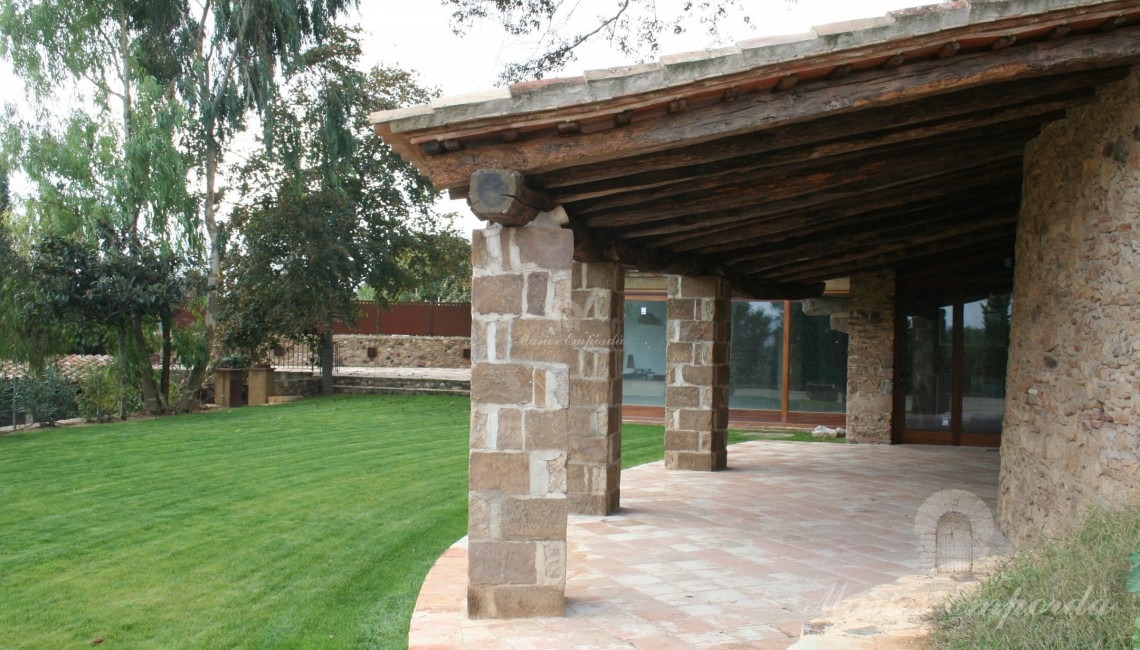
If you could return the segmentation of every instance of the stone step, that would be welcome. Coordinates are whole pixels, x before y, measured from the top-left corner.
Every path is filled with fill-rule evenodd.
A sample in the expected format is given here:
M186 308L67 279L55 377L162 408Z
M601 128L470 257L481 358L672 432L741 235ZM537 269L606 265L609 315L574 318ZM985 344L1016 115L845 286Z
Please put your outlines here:
M403 395L440 395L469 396L471 391L463 389L438 388L422 386L418 387L384 386L367 386L334 384L334 393L343 394Z
M305 396L299 395L282 395L278 396L271 396L267 398L267 404L279 404L292 402L301 400Z

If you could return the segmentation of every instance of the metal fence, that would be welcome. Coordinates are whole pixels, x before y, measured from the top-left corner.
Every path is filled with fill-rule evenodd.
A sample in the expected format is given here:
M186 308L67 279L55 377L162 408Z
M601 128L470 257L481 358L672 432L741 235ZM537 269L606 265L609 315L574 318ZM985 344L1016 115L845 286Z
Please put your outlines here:
M402 302L390 303L383 307L374 302L360 302L362 314L355 323L337 323L333 330L337 334L388 335L449 336L471 336L471 308L469 303Z
M319 350L312 350L308 344L294 344L287 346L279 346L271 350L269 357L266 362L279 369L290 369L316 371L320 368ZM339 370L343 364L339 342L333 341L333 365L334 371Z

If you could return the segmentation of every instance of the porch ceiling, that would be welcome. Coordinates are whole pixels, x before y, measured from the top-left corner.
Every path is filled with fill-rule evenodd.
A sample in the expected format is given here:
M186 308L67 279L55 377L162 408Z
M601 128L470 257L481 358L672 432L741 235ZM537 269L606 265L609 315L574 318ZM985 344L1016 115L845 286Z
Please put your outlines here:
M519 171L544 205L562 205L575 232L578 260L616 260L642 270L728 276L739 293L760 298L796 298L819 294L823 281L861 271L928 263L980 253L1010 254L1021 194L1022 158L1026 143L1039 134L1043 125L1094 99L1097 86L1123 78L1140 58L1140 1L1006 0L995 2L957 2L896 12L883 18L822 27L807 35L747 42L725 50L664 58L661 63L588 73L583 77L522 84L483 95L372 116L377 133L454 198L467 197L472 172L491 169Z

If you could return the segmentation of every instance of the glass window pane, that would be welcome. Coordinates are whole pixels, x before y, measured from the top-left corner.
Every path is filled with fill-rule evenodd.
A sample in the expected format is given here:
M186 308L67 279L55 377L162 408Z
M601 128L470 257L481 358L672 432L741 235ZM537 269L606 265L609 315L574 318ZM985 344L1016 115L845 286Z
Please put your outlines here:
M623 403L633 405L664 406L666 349L666 301L634 301L625 302L624 329L624 353L625 359L622 378Z
M732 339L730 355L730 408L780 410L782 398L781 389L783 337L783 302L750 302L738 301L732 303Z
M931 431L951 431L951 401L953 393L952 354L953 338L952 333L953 299L940 296L935 292L929 292L923 299L913 298L906 315L906 330L905 426L907 430Z
M1004 412L1005 382L1010 328L1011 294L994 292L986 298L963 304L963 378L962 431L970 433L1001 433Z
M800 302L792 303L789 362L789 410L807 412L845 412L848 341L847 333L832 330L829 316L809 316L804 313Z

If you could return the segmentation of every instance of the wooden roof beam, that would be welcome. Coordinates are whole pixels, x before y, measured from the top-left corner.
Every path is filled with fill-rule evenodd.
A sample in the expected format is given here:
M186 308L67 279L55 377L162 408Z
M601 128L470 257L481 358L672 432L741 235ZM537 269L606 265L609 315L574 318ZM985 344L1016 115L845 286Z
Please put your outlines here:
M624 128L566 138L539 137L509 146L470 148L461 154L445 154L433 160L431 177L438 188L464 187L475 169L514 169L529 173L540 173L571 165L600 162L703 142L820 117L906 103L987 84L1130 64L1140 58L1134 43L1140 41L1140 26L1124 26L1092 37L1076 36L1008 48L1000 53L960 54L952 58L914 62L895 71L851 76L841 81L806 84L783 93L756 93L732 102L711 104L705 108L634 122Z

